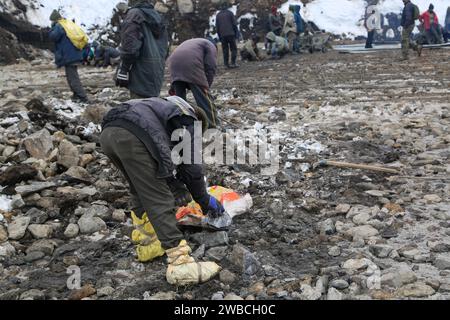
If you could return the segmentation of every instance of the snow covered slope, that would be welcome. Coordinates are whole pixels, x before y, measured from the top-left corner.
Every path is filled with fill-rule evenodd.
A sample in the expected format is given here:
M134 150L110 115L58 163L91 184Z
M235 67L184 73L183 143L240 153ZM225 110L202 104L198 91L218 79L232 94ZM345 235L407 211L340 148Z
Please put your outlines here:
M352 37L366 35L366 31L363 24L363 19L367 4L367 0L314 0L310 3L304 6L301 1L289 0L283 5L282 10L283 13L287 12L289 4L294 3L302 5L302 14L305 19L315 22L318 27L334 34L345 34ZM113 13L114 7L122 0L20 0L28 9L24 18L32 23L43 27L49 25L49 17L53 9L61 9L67 18L74 19L87 28L97 25L104 25L108 24ZM431 1L435 6L435 10L438 14L440 21L444 21L447 8L450 4L450 0L414 0L413 2L417 4L422 12L426 10ZM401 13L403 6L402 0L380 0L377 6L382 14L392 13L399 14ZM14 7L11 0L0 0L0 10L7 10ZM200 0L197 5L211 5L211 0ZM242 16L250 14L247 12L241 12Z
M302 4L302 15L306 20L315 22L318 27L334 34L346 34L350 36L364 36L368 33L364 27L364 14L368 5L366 0L315 0L305 6L300 1L290 0L284 4L281 11L286 13L290 4ZM413 0L413 3L417 4L422 12L426 11L430 3L433 3L441 23L445 21L445 17L447 9L450 5L450 0ZM385 15L390 13L401 14L404 5L402 0L380 0L376 6L381 14Z

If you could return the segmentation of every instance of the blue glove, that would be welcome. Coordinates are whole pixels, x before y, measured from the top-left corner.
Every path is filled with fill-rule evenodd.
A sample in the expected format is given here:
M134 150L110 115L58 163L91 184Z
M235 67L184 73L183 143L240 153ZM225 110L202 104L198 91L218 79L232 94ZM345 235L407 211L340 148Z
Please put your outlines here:
M209 195L207 195L199 203L202 209L203 213L211 218L216 218L220 217L224 214L225 210L220 202L215 198Z

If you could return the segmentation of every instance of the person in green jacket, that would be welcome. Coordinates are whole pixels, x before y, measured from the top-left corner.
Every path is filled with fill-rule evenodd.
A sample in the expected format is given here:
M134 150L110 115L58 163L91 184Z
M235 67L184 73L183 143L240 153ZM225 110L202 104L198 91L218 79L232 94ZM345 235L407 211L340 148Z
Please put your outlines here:
M272 59L279 59L283 56L289 52L289 46L288 42L285 38L278 36L276 36L274 32L270 32L266 35L266 39L268 43L268 51L271 55Z

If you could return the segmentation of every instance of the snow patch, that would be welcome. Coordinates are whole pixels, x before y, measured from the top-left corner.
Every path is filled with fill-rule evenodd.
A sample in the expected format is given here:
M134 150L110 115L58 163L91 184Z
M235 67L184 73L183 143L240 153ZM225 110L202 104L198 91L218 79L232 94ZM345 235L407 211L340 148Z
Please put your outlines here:
M5 195L0 195L0 209L1 211L8 212L12 210L12 205L11 207L12 201L13 200L9 197ZM3 216L0 217L3 218Z

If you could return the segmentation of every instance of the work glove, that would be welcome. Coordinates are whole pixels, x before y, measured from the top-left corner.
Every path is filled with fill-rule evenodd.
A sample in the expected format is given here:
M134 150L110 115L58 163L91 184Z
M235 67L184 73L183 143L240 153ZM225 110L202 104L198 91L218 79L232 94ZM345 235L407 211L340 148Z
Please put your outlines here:
M127 88L129 84L129 71L130 73L132 67L126 65L122 62L119 67L116 76L116 86L120 87L124 87Z
M175 206L178 207L182 207L186 206L191 202L194 200L184 184L178 180L173 177L172 177L168 179L167 178L167 183L174 197L175 201Z
M209 195L205 195L200 201L198 201L202 209L204 215L206 215L211 218L213 219L221 217L224 214L225 210L221 203L214 197L213 197Z

